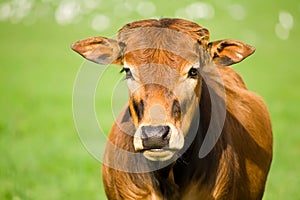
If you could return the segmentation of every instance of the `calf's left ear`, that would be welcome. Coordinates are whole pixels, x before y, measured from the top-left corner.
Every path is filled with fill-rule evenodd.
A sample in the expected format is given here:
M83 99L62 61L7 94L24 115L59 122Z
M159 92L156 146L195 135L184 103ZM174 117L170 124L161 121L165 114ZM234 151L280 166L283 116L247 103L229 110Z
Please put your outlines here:
M233 40L221 40L217 41L211 42L208 45L210 54L214 63L218 66L228 66L237 63L241 61L253 53L254 53L255 49L255 48L249 45L239 41Z
M81 40L74 43L71 47L72 49L87 59L96 63L105 65L106 64L122 64L122 50L124 45L120 43L113 39L102 37L98 36L100 37L93 37Z

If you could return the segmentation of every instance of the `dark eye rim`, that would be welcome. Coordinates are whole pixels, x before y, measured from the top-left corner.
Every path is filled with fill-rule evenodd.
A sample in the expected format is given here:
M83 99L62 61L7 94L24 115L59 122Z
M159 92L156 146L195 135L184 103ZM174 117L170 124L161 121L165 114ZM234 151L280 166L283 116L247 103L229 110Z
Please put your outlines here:
M194 79L198 78L199 72L197 68L192 67L189 71L188 74L188 78L193 78Z
M120 72L121 73L125 72L126 74L126 79L133 79L132 73L131 72L129 68L125 68L123 67Z

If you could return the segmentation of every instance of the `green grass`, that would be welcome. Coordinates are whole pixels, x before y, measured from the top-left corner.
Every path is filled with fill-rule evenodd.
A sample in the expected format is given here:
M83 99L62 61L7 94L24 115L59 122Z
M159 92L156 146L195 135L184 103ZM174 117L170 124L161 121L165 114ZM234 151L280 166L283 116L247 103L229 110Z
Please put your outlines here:
M113 8L112 3L108 4L94 12L105 13L111 17L112 26L104 32L98 33L89 28L91 18L87 15L80 23L64 26L58 26L53 19L53 13L31 25L15 24L8 22L0 22L0 53L1 57L0 72L0 153L0 199L105 199L101 178L100 163L89 154L81 143L74 125L72 111L72 92L77 73L84 60L69 49L70 44L76 40L95 35L113 36L124 23L143 18L134 12L126 18L121 18L109 10ZM255 45L257 50L254 55L234 67L244 78L249 88L258 93L264 98L269 108L272 118L274 134L274 157L265 193L264 200L289 199L300 199L300 175L299 171L300 167L300 122L300 95L299 91L300 81L300 71L298 58L299 52L298 48L300 31L300 4L296 1L281 2L267 1L258 1L236 2L248 8L246 17L243 21L234 20L225 9L226 3L212 2L215 7L215 18L208 20L196 20L201 24L210 29L212 39L232 38L242 40ZM111 94L116 82L120 77L119 68L113 66L105 73L105 77L99 82L96 98L96 113L102 129L106 132L110 129L113 119L111 112ZM282 10L288 11L294 15L294 26L290 33L289 39L284 41L277 38L274 31L278 18L278 13ZM187 5L189 1L164 1L155 1L157 8L155 16L172 17L177 9Z

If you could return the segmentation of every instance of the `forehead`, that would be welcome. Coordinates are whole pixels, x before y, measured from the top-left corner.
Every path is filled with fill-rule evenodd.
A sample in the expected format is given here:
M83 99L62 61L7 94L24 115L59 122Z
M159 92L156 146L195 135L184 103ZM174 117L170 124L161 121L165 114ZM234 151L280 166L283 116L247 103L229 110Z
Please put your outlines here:
M144 66L148 64L158 64L167 66L175 69L178 71L185 67L193 64L197 61L198 55L198 49L199 47L198 42L206 36L208 37L208 32L200 26L192 22L176 19L164 19L160 20L146 20L134 22L126 25L119 31L118 40L125 43L124 55L124 59L127 64L133 67Z

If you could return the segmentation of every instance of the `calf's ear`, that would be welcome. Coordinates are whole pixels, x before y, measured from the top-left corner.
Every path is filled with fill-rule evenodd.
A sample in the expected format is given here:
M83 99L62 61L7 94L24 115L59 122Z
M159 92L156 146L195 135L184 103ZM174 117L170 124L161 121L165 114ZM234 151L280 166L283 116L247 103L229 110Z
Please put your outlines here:
M81 55L85 58L96 63L105 65L106 64L122 64L122 55L123 43L118 43L116 40L98 36L100 37L93 37L81 40L74 43L71 47L73 50Z
M210 54L214 63L219 66L228 66L237 63L241 61L253 53L254 53L255 49L255 48L249 45L239 41L233 40L221 40L217 41L211 42L208 45Z

